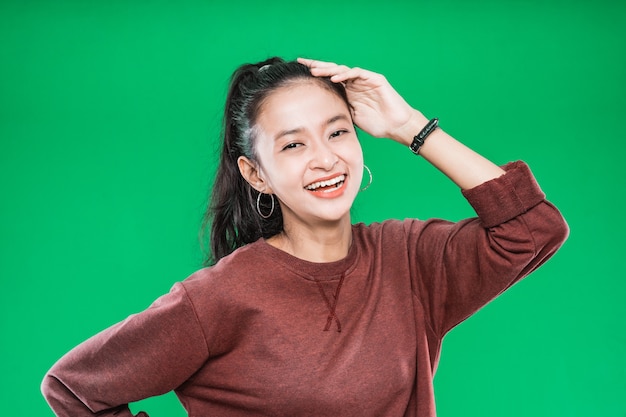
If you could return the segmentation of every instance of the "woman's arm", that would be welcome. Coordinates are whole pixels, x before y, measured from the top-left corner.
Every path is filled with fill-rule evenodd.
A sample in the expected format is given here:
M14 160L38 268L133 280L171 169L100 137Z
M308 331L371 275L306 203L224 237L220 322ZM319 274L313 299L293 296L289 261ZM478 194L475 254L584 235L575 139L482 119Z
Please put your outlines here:
M478 218L466 219L455 223L433 218L427 222L405 221L415 295L419 297L431 327L439 337L518 281L532 272L550 258L566 240L569 232L568 226L558 209L548 202L527 165L520 161L504 165L505 174L462 193L478 214Z
M421 112L414 109L402 98L382 75L358 68L351 68L332 63L300 58L299 62L308 66L314 76L329 76L332 81L344 84L352 109L353 120L356 125L373 136L390 138L408 147L416 136L429 121ZM440 170L462 189L469 189L502 175L504 171L499 167L454 139L438 127L426 140L418 153Z
M498 177L504 174L504 170L490 161L456 140L439 127L429 135L424 144L420 149L419 154L447 176L463 190L471 189L487 181ZM429 121L418 110L413 110L413 114L409 122L392 138L401 144L410 145L414 138Z
M151 396L163 394L176 388L201 367L208 357L208 346L193 307L182 284L176 284L170 293L160 298L147 310L132 316L87 340L62 357L49 371L42 382L42 393L57 416L101 416L132 417L128 404Z
M415 289L426 311L432 327L439 337L518 280L530 273L554 254L568 236L569 228L557 209L547 201L527 166L521 162L509 164L502 169L457 141L438 127L427 138L418 153L440 170L460 187L479 217L455 223L438 220L408 222L406 230ZM326 62L302 59L298 61L309 66L313 75L330 77L331 81L344 83L350 104L354 123L372 136L390 138L408 147L428 122L427 118L407 104L382 75L358 68L351 68Z

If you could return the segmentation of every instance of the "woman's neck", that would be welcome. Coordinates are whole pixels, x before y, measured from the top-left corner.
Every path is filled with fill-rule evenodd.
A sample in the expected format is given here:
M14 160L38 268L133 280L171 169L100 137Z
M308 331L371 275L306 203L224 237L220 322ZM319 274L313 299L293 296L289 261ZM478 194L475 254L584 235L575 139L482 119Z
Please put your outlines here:
M346 257L349 251L352 241L352 229L349 217L347 215L346 218L337 223L330 225L317 225L313 227L305 227L301 225L294 227L285 224L284 231L266 240L269 244L290 254L298 258L311 262L324 263L337 261Z

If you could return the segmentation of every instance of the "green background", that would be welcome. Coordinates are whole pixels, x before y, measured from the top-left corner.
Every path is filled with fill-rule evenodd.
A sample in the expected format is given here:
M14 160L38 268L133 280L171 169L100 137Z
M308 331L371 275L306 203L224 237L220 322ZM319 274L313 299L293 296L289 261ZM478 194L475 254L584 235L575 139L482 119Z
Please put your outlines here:
M146 307L173 284L200 267L202 257L197 234L215 166L218 132L228 76L238 64L277 55L291 59L302 55L380 71L412 105L439 121L449 133L500 164L519 158L528 162L549 198L562 210L571 228L571 237L550 262L447 335L435 381L439 416L626 416L626 328L624 246L624 170L626 90L626 2L610 1L342 1L288 2L228 1L15 1L0 1L0 401L3 416L52 416L38 389L45 371L65 352L94 333ZM454 185L426 163L395 143L361 135L365 158L375 177L372 186L358 197L353 210L354 220L368 222L390 218L441 217L456 220L473 214ZM152 417L185 415L175 397L171 394L133 405L133 410L146 409Z

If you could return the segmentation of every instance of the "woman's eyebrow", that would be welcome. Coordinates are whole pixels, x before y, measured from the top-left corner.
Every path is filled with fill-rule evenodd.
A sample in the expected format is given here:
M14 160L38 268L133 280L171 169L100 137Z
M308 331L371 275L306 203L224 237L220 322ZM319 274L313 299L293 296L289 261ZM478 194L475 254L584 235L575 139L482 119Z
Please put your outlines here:
M305 129L301 127L291 129L279 131L275 136L274 139L276 141L280 139L281 137L302 132Z
M344 114L339 114L327 120L324 125L325 126L329 125L337 121L347 121L351 122L351 120Z

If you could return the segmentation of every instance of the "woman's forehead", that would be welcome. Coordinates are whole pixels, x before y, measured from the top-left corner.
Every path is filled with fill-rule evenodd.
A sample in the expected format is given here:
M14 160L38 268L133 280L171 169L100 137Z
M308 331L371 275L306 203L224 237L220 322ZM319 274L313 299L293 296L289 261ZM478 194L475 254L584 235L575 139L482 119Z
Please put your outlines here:
M311 81L303 81L289 85L283 86L271 93L264 101L260 109L258 123L268 122L284 124L289 124L297 121L315 123L316 120L327 120L341 114L350 115L349 108L343 99L334 91L319 82Z

